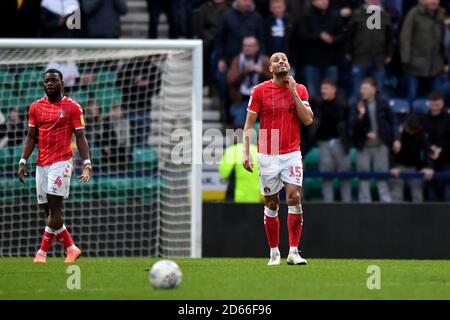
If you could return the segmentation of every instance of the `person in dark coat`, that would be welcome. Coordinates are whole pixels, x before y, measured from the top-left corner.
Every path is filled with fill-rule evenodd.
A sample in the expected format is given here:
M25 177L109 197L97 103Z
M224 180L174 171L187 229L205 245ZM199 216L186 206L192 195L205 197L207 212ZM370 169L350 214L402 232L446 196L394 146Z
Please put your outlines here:
M291 40L301 46L300 53L302 61L304 65L303 72L308 90L311 96L317 95L320 90L320 84L323 79L330 77L338 79L338 63L339 59L338 55L343 42L344 37L342 25L339 15L336 11L329 8L329 0L313 0L309 13L298 23L297 30L298 37L293 37Z
M292 17L286 12L286 5L285 0L270 0L270 8L271 14L264 22L264 29L263 36L264 34L263 46L266 55L270 56L276 52L284 52L288 56L290 56L292 42L291 39L294 25Z
M366 0L366 4L359 9L355 11L349 22L347 38L347 56L352 64L352 68L351 72L353 85L352 98L356 98L359 93L360 83L365 77L370 76L376 79L379 91L382 92L385 75L385 65L390 63L394 52L394 34L390 16L380 5L380 0ZM376 5L380 6L380 29L368 29L367 22L371 15L367 10L368 5Z
M436 91L430 94L428 100L428 106L429 110L424 120L424 127L429 139L430 149L429 155L432 161L433 168L435 172L442 171L450 171L450 115L444 107L444 98L441 92ZM441 180L432 180L427 185L427 199L430 201L450 201L450 185L449 181Z
M360 100L351 108L349 123L354 145L357 150L356 160L357 170L360 172L370 172L372 163L375 172L389 172L389 157L391 149L395 154L400 150L401 146L399 139L399 133L396 120L395 115L388 102L385 98L377 93L377 86L376 81L372 78L367 78L362 81L360 90L361 94ZM368 180L360 179L359 190L359 201L364 203L372 202L372 199ZM382 180L377 180L377 187L380 201L385 202L391 202L391 195L386 181Z
M448 71L448 64L445 57L444 47L445 19L445 10L439 6L439 0L423 0L411 10L410 10L405 19L401 30L400 41L400 48L401 60L406 77L407 91L407 98L412 101L417 97L417 91L420 95L421 88L419 80L422 78L430 85L432 90L439 90L442 84L442 76L444 72Z
M119 38L121 34L121 23L120 16L127 14L127 5L125 0L80 0L81 8L83 16L83 22L85 29L83 32L84 37L91 38Z

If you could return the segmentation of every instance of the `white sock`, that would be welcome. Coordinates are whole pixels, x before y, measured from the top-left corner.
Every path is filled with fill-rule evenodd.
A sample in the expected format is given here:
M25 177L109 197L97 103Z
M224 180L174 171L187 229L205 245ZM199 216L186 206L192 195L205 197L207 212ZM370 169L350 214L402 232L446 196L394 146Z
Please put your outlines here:
M289 252L289 254L296 252L298 252L298 248L296 247L290 247Z
M47 256L47 252L43 251L44 250L39 249L37 253L42 254L42 255Z
M72 251L78 248L77 247L74 243L73 245L67 248L67 252Z
M273 254L280 254L279 248L277 247L273 248L272 249L271 247L270 252L271 257Z

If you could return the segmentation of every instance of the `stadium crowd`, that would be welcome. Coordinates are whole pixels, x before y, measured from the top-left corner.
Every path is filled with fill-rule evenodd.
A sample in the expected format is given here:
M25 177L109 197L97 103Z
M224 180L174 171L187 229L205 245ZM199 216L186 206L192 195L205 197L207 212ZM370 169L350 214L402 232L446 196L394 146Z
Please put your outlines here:
M158 38L159 16L165 12L169 26L168 38L202 38L204 47L204 79L210 86L209 94L219 96L223 122L230 126L243 127L247 104L253 86L269 78L267 71L268 58L273 52L285 51L292 62L292 73L298 82L305 84L309 91L316 120L312 127L302 128L302 148L305 156L312 147L317 146L319 151L319 171L351 171L350 151L355 150L356 170L362 172L373 170L377 172L391 172L393 177L399 177L401 172L422 172L424 179L407 179L410 197L415 202L423 201L422 184L426 183L425 199L431 201L450 201L450 184L448 180L432 179L434 173L450 171L450 86L449 71L450 51L450 1L437 0L215 0L147 0L149 19L148 38ZM40 1L2 0L0 6L0 37L85 38L119 38L121 33L120 19L127 11L126 0L44 0ZM123 101L122 106L113 107L108 117L117 122L115 131L120 138L118 144L127 146L139 144L143 141L130 141L129 136L140 137L138 128L147 126L148 117L133 113L132 101ZM23 137L22 133L12 134L13 127L22 132L13 107L7 117L0 113L0 144L14 144ZM379 180L376 186L380 202L400 201L404 199L402 179ZM369 182L362 180L359 186L359 202L372 202ZM75 12L81 12L81 30L66 28L66 20ZM325 201L334 201L333 181L324 179L323 196ZM351 201L350 180L341 179L341 201ZM372 5L379 7L379 21L372 20L375 13L367 8ZM146 86L146 79L137 79L134 84ZM77 75L76 83L92 81ZM133 69L122 71L133 77ZM95 101L89 101L90 109L95 109ZM131 122L121 121L125 114ZM137 106L146 113L146 106ZM86 121L97 121L86 116ZM145 96L140 103L149 101ZM106 154L109 146L103 146Z

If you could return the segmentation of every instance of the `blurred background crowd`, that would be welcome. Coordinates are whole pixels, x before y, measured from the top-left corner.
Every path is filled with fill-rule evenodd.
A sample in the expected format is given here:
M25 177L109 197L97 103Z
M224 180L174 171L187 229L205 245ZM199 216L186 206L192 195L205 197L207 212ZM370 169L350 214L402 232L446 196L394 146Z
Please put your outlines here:
M378 178L373 186L368 179L360 179L357 189L357 197L360 202L372 202L374 188L377 192L376 199L385 202L411 200L415 202L430 201L450 201L449 179L437 178L439 173L450 172L450 85L449 73L450 51L450 1L446 0L206 0L146 0L148 19L147 38L161 38L161 16L168 27L166 37L173 39L199 38L203 40L205 93L220 106L222 123L227 127L243 127L248 102L253 86L271 77L267 70L271 53L282 51L289 57L293 76L307 87L316 120L312 127L302 128L302 148L304 157L313 151L317 153L317 170L321 172L366 172L391 173L389 178ZM127 0L1 0L0 5L0 37L53 38L121 38L121 18L127 13ZM7 115L0 114L0 138L4 146L19 143L23 138L23 124L16 109L11 107ZM121 105L111 107L111 114L99 114L94 101L89 101L94 117L112 117L110 123L118 122L115 131L124 145L130 144L128 131L134 130L140 116L133 118L131 125L121 120L130 116ZM352 180L339 175L339 193L332 178L321 177L323 201L352 201ZM75 83L89 83L93 79L75 73ZM80 29L67 28L67 20L77 21L80 16ZM236 170L226 169L222 177L229 179ZM149 79L138 79L136 83L147 87ZM413 173L409 179L398 179L404 173ZM239 182L236 175L233 188L239 189Z

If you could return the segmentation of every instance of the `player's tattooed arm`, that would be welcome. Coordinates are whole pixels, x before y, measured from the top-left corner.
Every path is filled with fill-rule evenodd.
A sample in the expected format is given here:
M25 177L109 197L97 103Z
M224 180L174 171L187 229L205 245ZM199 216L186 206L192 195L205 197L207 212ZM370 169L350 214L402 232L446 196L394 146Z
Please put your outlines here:
M21 158L27 160L32 153L36 144L37 140L37 127L33 127L29 126L28 132L27 136L25 140L23 153ZM22 163L19 163L18 175L19 179L22 183L25 183L25 176L27 175L26 171L26 167L25 163L20 162Z
M78 150L83 160L87 160L90 159L90 152L88 143L86 138L84 129L77 129L76 131L75 129L76 142ZM82 175L78 177L80 180L80 182L87 182L90 180L92 169L92 165L90 164L86 164L83 169L83 171Z

